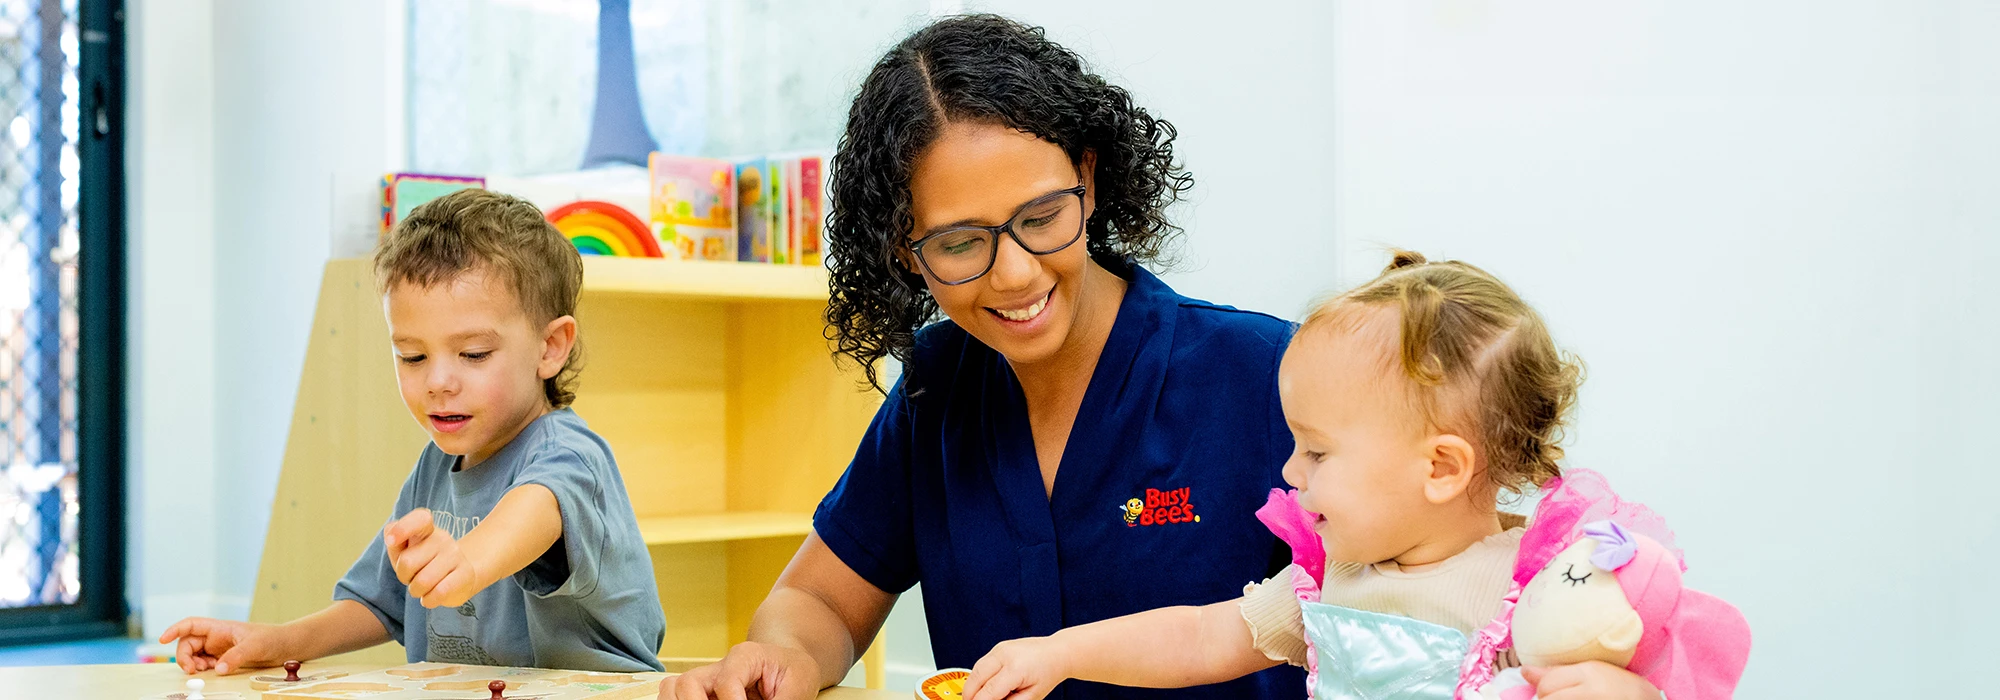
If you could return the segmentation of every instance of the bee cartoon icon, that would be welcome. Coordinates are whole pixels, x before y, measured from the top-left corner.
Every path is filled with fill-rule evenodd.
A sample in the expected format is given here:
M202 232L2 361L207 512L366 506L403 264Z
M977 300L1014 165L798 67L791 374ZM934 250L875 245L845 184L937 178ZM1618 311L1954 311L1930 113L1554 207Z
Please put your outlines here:
M1137 498L1132 498L1119 508L1128 527L1133 527L1144 510L1144 502Z

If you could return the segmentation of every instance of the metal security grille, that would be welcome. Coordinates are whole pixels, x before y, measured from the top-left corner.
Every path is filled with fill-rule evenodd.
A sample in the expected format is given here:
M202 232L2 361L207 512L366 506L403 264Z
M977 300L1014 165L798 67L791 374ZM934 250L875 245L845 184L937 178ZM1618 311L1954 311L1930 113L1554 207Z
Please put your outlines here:
M78 229L78 41L75 0L0 0L0 608L74 604L80 596L78 530Z

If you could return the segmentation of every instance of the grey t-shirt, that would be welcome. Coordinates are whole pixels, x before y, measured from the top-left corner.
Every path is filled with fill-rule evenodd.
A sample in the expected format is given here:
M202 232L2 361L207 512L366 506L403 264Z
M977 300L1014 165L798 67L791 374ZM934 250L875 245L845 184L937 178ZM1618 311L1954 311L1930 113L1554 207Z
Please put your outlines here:
M509 490L528 484L541 484L556 496L564 530L558 542L531 565L483 590L458 608L425 609L398 579L379 535L334 589L334 600L354 600L369 608L406 650L407 660L615 672L664 671L657 657L666 627L650 558L609 446L572 411L564 408L535 420L498 453L468 471L454 471L460 458L442 452L434 443L425 448L394 506L393 520L421 507L430 509L437 524L459 539L477 525Z

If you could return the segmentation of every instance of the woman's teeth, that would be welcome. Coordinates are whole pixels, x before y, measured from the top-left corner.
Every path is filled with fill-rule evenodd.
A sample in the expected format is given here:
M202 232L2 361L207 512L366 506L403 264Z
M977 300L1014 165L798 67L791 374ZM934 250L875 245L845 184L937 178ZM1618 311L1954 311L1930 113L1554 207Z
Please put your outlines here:
M1008 320L1018 322L1032 320L1044 310L1049 300L1049 295L1045 295L1042 299L1025 309L1013 310L1007 310L993 309L997 314Z

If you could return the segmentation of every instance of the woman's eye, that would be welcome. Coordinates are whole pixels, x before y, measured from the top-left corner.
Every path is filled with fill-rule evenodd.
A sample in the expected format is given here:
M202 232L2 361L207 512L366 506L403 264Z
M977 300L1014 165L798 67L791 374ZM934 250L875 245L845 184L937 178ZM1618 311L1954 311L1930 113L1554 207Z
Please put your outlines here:
M409 355L399 356L399 361L404 364L413 366L419 364L426 359L424 355L419 354L417 355Z
M1037 228L1044 227L1052 223L1057 216L1051 214L1025 219L1021 222L1021 227L1026 228Z

